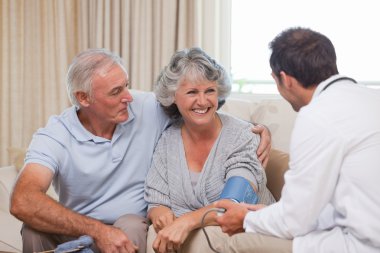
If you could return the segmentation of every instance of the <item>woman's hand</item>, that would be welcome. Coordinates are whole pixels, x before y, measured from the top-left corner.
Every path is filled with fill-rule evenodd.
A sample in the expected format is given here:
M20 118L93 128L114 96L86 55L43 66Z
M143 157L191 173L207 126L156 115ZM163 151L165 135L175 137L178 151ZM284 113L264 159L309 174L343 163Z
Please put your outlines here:
M164 228L169 225L173 223L176 218L173 212L168 207L164 206L159 206L151 209L148 214L148 218L152 221L152 224L156 232L157 233Z
M161 230L157 234L157 236L152 246L156 253L166 253L173 252L179 249L186 239L192 230L189 222L186 216L181 216L183 217L178 218L172 223Z
M271 148L271 134L269 130L266 126L258 124L252 128L252 132L260 135L260 142L259 146L257 150L257 154L258 158L262 164L263 167L265 168L267 164L269 159L269 155Z

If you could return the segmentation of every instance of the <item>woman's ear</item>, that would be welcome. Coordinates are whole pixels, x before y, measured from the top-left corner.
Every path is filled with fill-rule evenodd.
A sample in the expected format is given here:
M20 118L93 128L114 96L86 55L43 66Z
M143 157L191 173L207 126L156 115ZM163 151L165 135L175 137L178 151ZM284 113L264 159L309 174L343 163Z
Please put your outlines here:
M81 106L86 107L88 107L90 104L90 99L87 93L86 93L82 91L79 91L75 93L75 96L77 100L81 105Z

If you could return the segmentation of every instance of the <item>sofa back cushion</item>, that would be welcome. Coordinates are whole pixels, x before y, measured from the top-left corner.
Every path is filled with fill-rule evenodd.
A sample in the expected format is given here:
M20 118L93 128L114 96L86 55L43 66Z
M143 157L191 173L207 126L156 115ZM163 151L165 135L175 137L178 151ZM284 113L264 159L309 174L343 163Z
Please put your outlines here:
M277 201L280 199L282 190L284 183L284 175L286 171L287 171L289 167L288 162L289 164L289 155L286 153L279 150L273 149L272 149L270 153L270 156L266 169L265 168L267 179L267 186L268 188L271 192L276 200Z
M15 167L13 166L9 166L5 167L0 167L0 211L9 212L9 200L13 185L17 176L17 171Z
M276 99L265 99L261 101L255 106L254 106L251 117L251 122L259 123L264 125L268 127L271 132L272 136L272 146L276 149L288 152L291 135L297 114L292 108L290 104L282 98Z
M262 124L268 127L272 135L272 147L287 152L289 149L289 144L292 130L297 113L292 108L287 101L280 97L265 99L259 96L252 95L251 99L245 98L235 98L229 97L226 101L225 105L222 106L221 111L225 112L241 119L252 122Z

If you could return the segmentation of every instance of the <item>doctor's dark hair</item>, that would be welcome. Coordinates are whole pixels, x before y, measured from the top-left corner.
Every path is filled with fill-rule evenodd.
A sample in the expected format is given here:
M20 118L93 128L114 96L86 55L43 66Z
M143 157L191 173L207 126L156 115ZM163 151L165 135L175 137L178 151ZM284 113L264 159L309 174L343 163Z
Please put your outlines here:
M270 42L269 47L272 51L270 58L270 65L274 74L278 77L281 83L280 72L282 71L298 80L305 88L317 85L321 82L338 73L336 61L336 55L334 47L331 41L324 35L307 28L296 27L288 29L282 32Z
M173 55L169 63L161 72L155 84L155 92L157 99L163 107L166 113L172 118L180 118L181 115L175 103L174 104L175 93L181 83L186 80L192 82L198 83L206 80L212 82L216 81L218 92L218 109L224 104L226 97L230 94L231 86L230 78L224 68L208 55L200 48L194 47L195 48L186 49L178 51Z

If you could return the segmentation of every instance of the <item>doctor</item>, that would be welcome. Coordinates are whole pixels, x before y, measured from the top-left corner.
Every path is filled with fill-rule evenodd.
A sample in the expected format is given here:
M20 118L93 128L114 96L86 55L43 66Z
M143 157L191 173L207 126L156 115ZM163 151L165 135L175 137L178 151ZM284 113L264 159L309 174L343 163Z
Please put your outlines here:
M280 201L268 207L233 204L229 201L218 201L215 207L226 208L225 214L217 219L224 232L233 235L223 248L222 252L251 252L256 249L260 252L362 252L371 253L380 251L380 221L378 214L380 207L380 132L380 92L357 84L353 79L338 74L334 46L327 37L310 29L292 28L281 32L270 44L272 52L270 59L272 74L280 93L292 106L295 111L299 112L294 128L290 145L290 168L285 175L285 183ZM245 234L236 234L245 230Z

